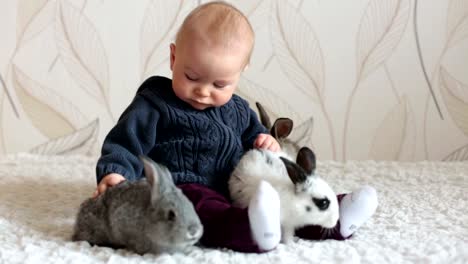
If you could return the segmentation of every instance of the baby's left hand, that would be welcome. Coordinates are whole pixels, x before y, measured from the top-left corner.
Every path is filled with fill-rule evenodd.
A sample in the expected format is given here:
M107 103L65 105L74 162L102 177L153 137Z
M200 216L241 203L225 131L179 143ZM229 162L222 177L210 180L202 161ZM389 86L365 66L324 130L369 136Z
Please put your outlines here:
M266 149L271 151L276 152L280 151L281 149L279 144L275 138L268 134L259 134L254 142L254 146L255 148L259 148Z

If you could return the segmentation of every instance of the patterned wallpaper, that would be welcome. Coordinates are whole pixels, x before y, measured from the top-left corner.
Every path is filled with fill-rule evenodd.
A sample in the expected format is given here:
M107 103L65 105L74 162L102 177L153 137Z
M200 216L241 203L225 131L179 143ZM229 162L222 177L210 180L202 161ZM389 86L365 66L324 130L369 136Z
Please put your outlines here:
M468 160L468 0L356 0L352 1L332 0L239 0L231 2L248 16L256 32L256 45L250 67L243 75L238 92L252 103L260 101L273 119L280 116L291 117L296 123L291 139L314 148L319 159L348 160ZM26 152L48 154L97 154L104 137L132 98L140 83L150 75L169 75L169 46L181 21L190 10L204 1L186 0L136 0L19 0L0 2L0 139L0 154Z

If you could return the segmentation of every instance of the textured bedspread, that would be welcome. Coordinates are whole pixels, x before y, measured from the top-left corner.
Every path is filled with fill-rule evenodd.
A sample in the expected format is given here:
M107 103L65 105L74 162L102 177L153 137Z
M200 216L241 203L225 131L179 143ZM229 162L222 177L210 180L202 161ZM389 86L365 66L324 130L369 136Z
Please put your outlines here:
M281 245L275 250L266 254L242 254L223 249L212 249L192 248L186 254L164 255L157 256L150 254L139 256L128 251L92 246L85 242L70 242L70 236L79 204L94 191L95 184L94 171L95 159L87 157L50 157L19 154L0 158L0 263L250 263L395 263L468 263L468 162L460 163L427 162L409 163L383 162L318 162L318 171L333 187L337 193L348 192L364 184L372 185L377 189L380 203L376 213L352 238L346 241L311 241L299 240L291 245Z

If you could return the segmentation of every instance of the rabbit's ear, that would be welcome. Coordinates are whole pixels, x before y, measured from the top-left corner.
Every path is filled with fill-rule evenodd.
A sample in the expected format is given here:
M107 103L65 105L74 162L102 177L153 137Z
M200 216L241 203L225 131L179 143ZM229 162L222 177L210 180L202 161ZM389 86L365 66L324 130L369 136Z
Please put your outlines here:
M151 159L145 156L139 156L140 159L143 163L143 171L146 178L150 185L152 186L156 184L157 186L158 182L157 183L158 179L156 178L155 180L154 170L155 172L154 164L153 166L154 162Z
M154 199L158 197L163 193L173 186L172 176L167 168L157 163L146 157L141 156L140 159L143 161L145 177L152 188L152 198Z
M299 166L295 163L283 157L279 157L283 162L285 165L288 174L290 179L295 185L301 183L305 182L307 178L307 175L305 171Z
M287 118L278 118L273 125L270 132L273 137L281 140L286 138L291 132L293 128L293 122L291 119Z
M307 174L313 174L316 168L316 159L315 155L313 151L307 147L302 147L299 151L297 155L297 159L296 161L299 166L304 169Z
M256 102L256 105L258 109L260 117L261 122L269 131L271 128L271 122L269 117L262 105L258 102Z

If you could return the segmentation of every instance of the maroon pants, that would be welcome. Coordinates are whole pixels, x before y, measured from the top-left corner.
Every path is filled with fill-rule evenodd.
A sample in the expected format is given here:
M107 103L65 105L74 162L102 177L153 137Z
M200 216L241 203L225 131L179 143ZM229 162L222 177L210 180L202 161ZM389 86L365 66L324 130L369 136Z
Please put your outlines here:
M204 233L200 241L202 245L215 248L226 248L241 252L247 252L258 253L262 252L251 237L251 232L249 222L247 208L242 208L234 207L226 197L204 186L197 184L184 184L178 186L193 204L198 215L204 227ZM296 231L297 236L305 239L316 240L330 239L343 240L347 238L342 237L339 231L340 226L339 221L333 229L325 229L319 226L307 226ZM340 202L344 194L338 195L338 199Z

